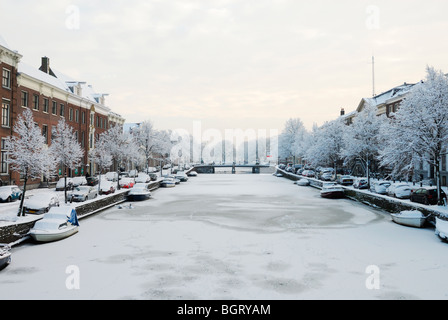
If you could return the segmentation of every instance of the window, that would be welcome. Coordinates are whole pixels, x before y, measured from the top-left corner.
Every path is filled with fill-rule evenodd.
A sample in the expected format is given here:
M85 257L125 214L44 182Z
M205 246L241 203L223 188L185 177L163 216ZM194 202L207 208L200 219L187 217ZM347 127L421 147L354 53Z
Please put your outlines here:
M60 116L63 117L65 116L65 108L64 104L60 104Z
M21 99L22 107L28 107L28 92L22 91L21 94Z
M69 121L73 121L73 110L71 107L69 110Z
M39 110L39 96L37 95L33 95L33 109L35 110Z
M45 145L46 144L48 144L48 127L47 125L43 125L42 128L42 135L44 138Z
M0 168L1 174L8 174L8 169L7 156L6 143L6 139L2 138L1 143L1 151Z
M5 88L11 88L11 74L10 70L4 69L3 68L2 77L2 86Z
M93 147L93 135L94 134L90 133L89 138L89 148L92 149Z
M49 111L49 100L46 98L44 98L43 101L43 112L48 113Z
M82 124L85 124L86 122L85 112L83 110L82 115Z
M9 127L10 125L10 106L8 102L2 102L2 108L1 121L1 125L4 127Z
M57 115L57 103L58 102L54 101L52 103L52 113L53 115Z
M75 110L75 122L78 123L79 123L79 110Z

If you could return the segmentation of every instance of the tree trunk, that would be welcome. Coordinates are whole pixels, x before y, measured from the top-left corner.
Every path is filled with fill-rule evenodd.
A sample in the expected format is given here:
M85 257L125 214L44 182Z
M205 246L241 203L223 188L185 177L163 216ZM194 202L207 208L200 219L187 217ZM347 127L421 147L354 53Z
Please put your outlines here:
M18 217L23 216L24 216L24 212L23 208L25 196L27 184L28 176L28 174L26 174L24 180L24 184L23 191L20 204L18 213Z

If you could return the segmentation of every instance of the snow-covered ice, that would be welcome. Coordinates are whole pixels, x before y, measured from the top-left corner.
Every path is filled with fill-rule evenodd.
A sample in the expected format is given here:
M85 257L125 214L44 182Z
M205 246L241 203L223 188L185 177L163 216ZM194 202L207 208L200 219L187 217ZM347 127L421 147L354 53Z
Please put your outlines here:
M392 222L390 215L350 200L330 200L321 198L317 189L296 186L289 180L267 175L200 175L174 188L155 190L151 200L134 203L133 208L112 208L80 221L79 233L63 241L40 245L25 243L12 249L12 264L0 273L0 299L270 299L447 299L448 244L441 242L432 228L418 229L403 227ZM371 265L377 272L378 290L367 285L371 279ZM66 285L77 275L79 289Z

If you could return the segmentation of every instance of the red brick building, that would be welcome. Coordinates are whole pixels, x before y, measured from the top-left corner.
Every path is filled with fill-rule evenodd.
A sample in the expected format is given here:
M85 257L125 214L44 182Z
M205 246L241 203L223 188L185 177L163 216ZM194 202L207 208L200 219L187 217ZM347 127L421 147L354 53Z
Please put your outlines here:
M85 82L74 80L55 70L50 67L50 59L46 57L42 58L40 67L33 67L21 62L22 56L16 51L10 49L0 36L0 69L2 73L2 84L0 88L0 98L2 103L0 133L1 144L0 173L0 183L5 184L14 184L21 185L20 176L17 172L11 172L7 163L6 153L4 149L4 139L12 134L14 125L18 116L27 108L33 111L34 118L41 130L42 134L46 139L48 145L51 145L51 133L62 117L72 126L84 151L84 158L80 167L75 170L67 172L68 176L73 176L89 174L95 174L96 169L93 163L89 160L88 155L90 149L94 148L96 139L112 125L118 124L123 125L125 120L119 115L113 112L106 106L105 101L106 94L100 94L95 92L92 87ZM32 181L32 185L37 186L44 182L40 180ZM59 169L59 174L63 174Z

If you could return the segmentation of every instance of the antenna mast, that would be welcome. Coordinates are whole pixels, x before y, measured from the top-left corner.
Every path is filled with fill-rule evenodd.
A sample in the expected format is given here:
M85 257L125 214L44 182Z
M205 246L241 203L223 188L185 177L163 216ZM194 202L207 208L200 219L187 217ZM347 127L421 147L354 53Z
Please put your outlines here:
M375 63L374 56L372 56L372 76L373 92L373 96L374 98L376 94L375 91Z

